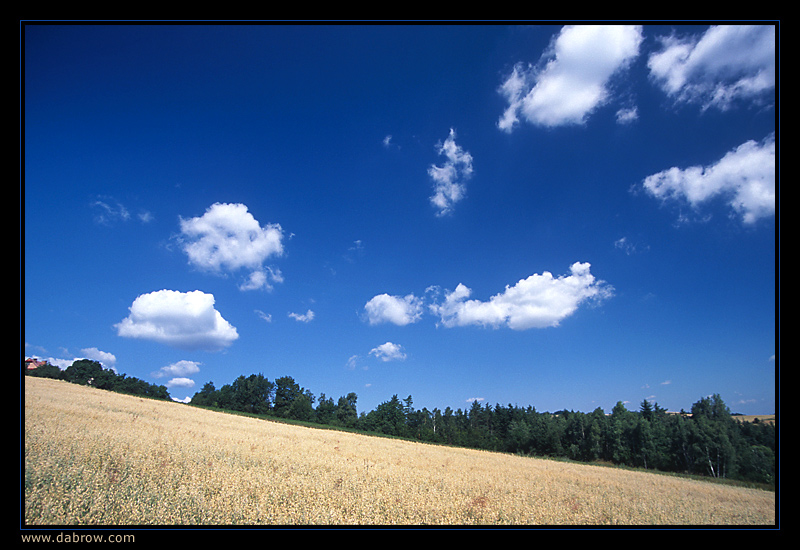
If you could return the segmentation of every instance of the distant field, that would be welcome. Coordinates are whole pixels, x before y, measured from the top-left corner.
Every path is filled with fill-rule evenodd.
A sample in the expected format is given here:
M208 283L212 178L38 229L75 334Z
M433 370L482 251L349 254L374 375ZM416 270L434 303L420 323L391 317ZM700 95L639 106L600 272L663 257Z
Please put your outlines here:
M768 415L734 415L732 418L739 421L748 422L754 422L757 418L760 422L775 423L775 414L770 414Z
M197 409L183 404L142 399L43 378L25 378L25 521L27 525L362 525L775 525L775 493L649 473L422 444L284 424Z

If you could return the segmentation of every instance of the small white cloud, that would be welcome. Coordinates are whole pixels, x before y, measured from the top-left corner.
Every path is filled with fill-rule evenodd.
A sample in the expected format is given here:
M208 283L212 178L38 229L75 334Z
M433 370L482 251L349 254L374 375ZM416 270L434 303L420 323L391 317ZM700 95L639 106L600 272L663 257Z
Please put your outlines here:
M491 297L488 301L468 300L472 290L460 283L453 292L446 293L444 303L430 305L431 311L439 316L443 325L447 327L477 325L498 327L504 325L515 330L558 326L561 321L573 314L581 304L590 300L600 300L610 297L614 290L603 281L596 280L590 272L590 264L575 262L570 269L570 275L554 278L550 272L532 275L513 286L507 286L504 292Z
M437 210L437 215L442 216L452 212L454 205L465 197L466 191L465 181L470 178L473 172L472 155L455 143L455 131L451 129L448 138L442 143L437 146L438 153L445 156L446 160L443 165L433 165L427 170L434 183L434 193L430 198L431 202Z
M114 368L117 360L114 354L108 352L104 352L95 347L90 348L81 349L81 354L83 354L84 358L99 362L104 367L110 369Z
M410 293L404 297L388 295L384 293L376 296L369 300L364 306L368 322L372 325L384 323L391 323L402 326L418 321L422 314L422 300Z
M383 344L374 348L370 352L370 354L385 362L391 361L404 360L407 356L403 349L400 345L389 342Z
M548 127L553 127L568 124L582 124L594 110L608 102L611 92L608 85L613 76L627 67L638 55L643 36L641 26L611 25L575 25L562 28L536 66L517 64L499 89L499 93L507 100L508 106L497 124L500 129L509 133L518 123L520 117L533 124Z
M619 124L630 124L638 119L638 110L635 106L631 108L624 108L617 111L616 115L616 119Z
M193 379L182 377L177 377L179 378L174 378L168 381L166 385L171 388L174 387L185 388L189 388L194 387L195 383Z
M279 271L268 268L263 265L268 258L283 255L283 230L279 224L268 224L262 227L243 204L232 204L214 203L202 216L186 219L180 218L181 234L179 238L191 264L201 269L217 273L226 271L235 272L241 269L246 269L252 272L240 287L243 291L261 288L270 288L270 282L281 282L282 278Z
M771 25L721 25L710 27L703 35L681 38L674 36L660 37L661 50L649 56L648 67L653 79L665 93L679 102L698 103L705 109L712 107L722 110L729 109L736 100L763 100L766 96L771 102L775 86L775 27Z
M221 316L214 306L215 300L213 295L199 291L183 292L168 290L162 290L138 296L129 309L131 314L115 326L118 336L150 340L185 349L219 350L232 344L238 337L237 330Z
M775 207L775 141L773 133L760 143L751 140L732 150L716 163L709 166L692 166L684 169L673 167L647 177L643 183L643 188L651 195L662 200L685 200L695 209L713 198L726 197L730 207L741 216L743 223L752 223L761 218L774 215Z
M283 277L281 271L273 268L265 268L263 269L258 269L250 273L249 277L239 286L240 290L255 290L263 288L267 290L273 290L273 283L279 283L283 282Z
M300 322L308 323L314 319L315 315L313 311L309 309L305 314L300 314L292 312L288 314L288 316Z
M183 377L187 375L198 373L200 370L198 362L187 360L182 360L163 367L152 375L156 378L171 377Z

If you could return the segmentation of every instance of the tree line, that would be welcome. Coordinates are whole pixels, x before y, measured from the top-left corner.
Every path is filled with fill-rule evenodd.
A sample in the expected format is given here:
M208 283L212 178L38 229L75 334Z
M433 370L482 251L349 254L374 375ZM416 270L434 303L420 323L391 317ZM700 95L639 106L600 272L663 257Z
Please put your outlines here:
M414 409L412 395L402 400L396 394L369 412L357 413L357 396L352 392L336 400L321 393L319 399L288 375L271 381L261 374L240 377L217 390L211 381L192 397L191 404L297 420L426 442L535 456L563 458L585 462L606 462L619 465L756 482L774 485L776 472L776 428L772 422L738 422L718 394L702 398L692 406L691 412L670 413L645 399L637 412L629 410L619 401L608 415L600 407L589 413L562 410L555 413L538 412L532 407L482 405L476 401L467 409Z
M562 458L584 462L603 462L617 465L746 481L774 485L776 481L776 425L770 422L738 422L718 394L702 398L692 405L690 412L670 413L656 404L644 399L637 411L629 410L619 401L608 415L600 407L589 413L572 411L540 412L531 406L481 404L475 401L466 409L415 409L410 395L403 400L394 395L371 411L357 413L357 394L351 392L335 400L323 393L318 397L287 375L271 381L262 374L239 377L218 389L209 381L191 398L190 405L242 412L261 416L300 421L434 443L531 456ZM165 386L157 386L104 369L95 361L79 360L63 371L56 367L25 372L30 375L52 377L105 389L162 399L171 399Z
M63 370L58 367L46 362L33 369L27 369L23 363L23 369L26 375L31 376L58 379L73 383L92 386L101 389L134 395L166 400L171 399L166 386L152 384L135 377L129 377L125 374L118 374L111 370L103 368L99 362L86 359L77 359L70 366Z

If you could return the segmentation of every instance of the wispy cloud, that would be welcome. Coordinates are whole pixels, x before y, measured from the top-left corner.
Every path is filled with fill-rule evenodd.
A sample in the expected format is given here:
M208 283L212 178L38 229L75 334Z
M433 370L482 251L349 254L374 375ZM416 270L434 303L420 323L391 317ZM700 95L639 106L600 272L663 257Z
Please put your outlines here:
M626 255L630 255L644 251L649 250L649 246L645 244L641 244L634 242L630 239L626 237L622 237L613 242L615 248L623 251Z
M106 196L101 196L91 201L90 206L93 213L95 223L107 226L111 226L119 222L128 222L132 217L127 207L114 197ZM154 215L149 210L141 210L136 216L143 225L154 221Z
M272 321L272 315L264 312L260 310L256 309L254 311L258 317L266 322L271 323Z
M311 322L315 317L315 313L309 309L306 313L300 314L293 312L289 312L288 316L300 322L307 323Z
M434 192L430 199L432 204L437 210L437 215L442 216L452 212L454 205L466 196L466 182L471 176L473 172L473 159L471 154L455 143L455 131L451 129L448 137L444 142L437 145L437 150L439 154L444 156L446 160L442 165L433 165L427 170L434 183Z
M94 213L94 219L96 223L103 225L110 225L116 222L122 221L126 221L130 219L130 214L126 207L116 200L110 197L103 197L93 201L90 205Z
M619 124L630 124L639 119L638 109L634 107L619 109L616 114L616 119Z

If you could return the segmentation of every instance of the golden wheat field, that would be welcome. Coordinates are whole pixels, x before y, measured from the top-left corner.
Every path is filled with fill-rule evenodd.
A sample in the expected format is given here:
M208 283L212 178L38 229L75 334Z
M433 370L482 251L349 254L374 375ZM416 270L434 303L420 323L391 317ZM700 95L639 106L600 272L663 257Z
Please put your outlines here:
M203 410L180 404L126 396L49 379L25 379L25 440L24 519L26 525L641 525L775 525L775 494L770 492L640 472L431 445L291 425Z

